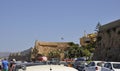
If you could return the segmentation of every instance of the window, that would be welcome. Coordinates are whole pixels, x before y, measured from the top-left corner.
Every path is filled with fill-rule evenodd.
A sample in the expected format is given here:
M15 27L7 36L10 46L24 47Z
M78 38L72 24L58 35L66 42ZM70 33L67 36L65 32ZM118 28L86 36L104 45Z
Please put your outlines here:
M116 28L113 28L113 31L116 32Z
M87 65L90 66L95 66L95 63L93 62L91 62Z
M107 63L103 66L107 68Z
M91 66L95 66L95 63L93 62L92 61Z
M110 69L112 69L112 67L110 63L107 63L103 66Z
M115 64L114 62L113 66L114 68L119 69L120 69L120 64Z

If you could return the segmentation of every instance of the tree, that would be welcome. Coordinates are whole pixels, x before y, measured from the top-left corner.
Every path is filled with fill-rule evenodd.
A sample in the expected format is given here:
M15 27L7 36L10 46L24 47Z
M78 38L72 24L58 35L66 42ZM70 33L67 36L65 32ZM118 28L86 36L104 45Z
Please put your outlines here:
M49 58L59 58L60 56L60 52L57 50L56 50L49 52L49 56L48 54Z
M65 57L68 58L74 58L82 56L81 55L81 49L78 44L70 43L71 46L70 47L66 52L65 50Z
M34 48L32 52L31 51L32 56L31 54L32 60L37 60L37 57L39 52L37 48Z
M73 58L86 57L88 59L90 59L92 53L94 52L95 48L95 43L91 43L88 45L83 47L79 47L79 45L78 44L70 43L71 44L70 48L66 51L65 52L65 57L68 58Z
M86 59L90 58L91 54L89 50L87 49L85 49L83 53L83 54L86 58Z
M94 52L95 48L95 43L91 43L84 48L88 49L92 54Z
M98 22L98 24L96 26L95 31L97 31L98 32L101 26L100 22Z

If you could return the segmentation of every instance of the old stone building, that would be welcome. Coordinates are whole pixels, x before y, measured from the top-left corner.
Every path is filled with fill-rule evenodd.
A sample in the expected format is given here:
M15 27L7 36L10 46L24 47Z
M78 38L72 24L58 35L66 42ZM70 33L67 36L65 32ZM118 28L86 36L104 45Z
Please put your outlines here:
M96 42L97 33L93 33L85 35L81 38L80 39L80 45L83 46L87 46L88 44Z
M36 59L36 57L38 57L38 55L41 55L41 56L43 55L49 58L51 52L55 52L57 54L58 53L58 56L57 57L59 57L61 60L64 59L64 52L70 47L70 44L69 44L70 42L42 42L42 41L37 41L35 42L35 45L32 53L32 59ZM58 52L59 52L59 53Z
M120 19L115 21L114 21L100 27L99 30L97 38L96 47L96 48L93 58L95 60L101 60L116 61L120 61Z

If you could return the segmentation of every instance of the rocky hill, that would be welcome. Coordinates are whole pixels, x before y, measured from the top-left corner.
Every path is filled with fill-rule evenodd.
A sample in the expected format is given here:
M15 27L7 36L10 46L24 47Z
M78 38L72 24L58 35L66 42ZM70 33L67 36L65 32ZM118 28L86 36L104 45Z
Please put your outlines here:
M11 52L0 52L0 58L8 57L10 53Z

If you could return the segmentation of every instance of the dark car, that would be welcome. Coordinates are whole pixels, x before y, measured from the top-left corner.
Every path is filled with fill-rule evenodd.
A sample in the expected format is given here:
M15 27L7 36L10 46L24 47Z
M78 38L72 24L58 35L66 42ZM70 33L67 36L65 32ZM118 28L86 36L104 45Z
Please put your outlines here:
M73 67L79 70L79 71L83 71L83 70L87 64L86 61L76 61L75 60L74 65Z

